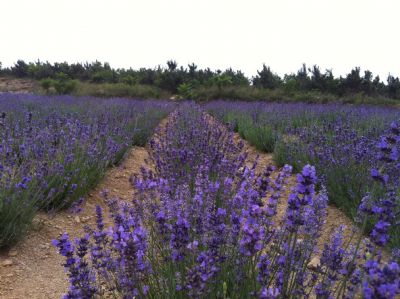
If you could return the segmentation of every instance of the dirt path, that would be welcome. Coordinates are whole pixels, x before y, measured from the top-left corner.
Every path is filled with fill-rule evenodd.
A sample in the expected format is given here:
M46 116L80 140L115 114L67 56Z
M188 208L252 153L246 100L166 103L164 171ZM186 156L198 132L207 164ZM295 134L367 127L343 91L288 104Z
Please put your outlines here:
M321 231L321 235L318 241L319 248L322 249L324 244L330 242L330 239L334 232L338 229L340 225L344 225L345 227L344 231L345 241L349 241L352 235L355 240L360 236L360 232L349 217L337 207L332 205L328 205L327 212L326 222ZM256 160L258 160L256 169L256 173L260 173L262 171L269 165L274 165L273 155L258 150L247 142L246 140L242 139L238 133L234 133L234 140L237 144L240 141L244 143L244 149L248 154L246 165L250 168ZM288 184L277 207L277 212L276 225L281 225L281 221L285 213L287 205L287 199L292 188L296 183L296 176L292 175L289 180ZM213 117L208 114L209 122L221 123ZM278 171L271 175L273 179ZM388 253L383 252L384 257ZM330 193L329 197L334 196Z
M344 232L346 237L349 238L353 231L353 229L357 230L352 221L340 210L336 207L332 205L328 205L327 212L327 217L326 222L322 230L320 239L319 240L319 246L322 247L325 242L329 242L330 238L335 230L341 225L347 226ZM258 162L256 172L262 171L265 167L269 165L274 164L272 154L270 154L259 151L252 146L245 140L241 139L240 134L235 133L235 140L239 141L240 140L244 141L244 148L248 153L248 167L258 158ZM286 210L287 204L286 200L290 192L291 187L296 184L296 178L294 175L289 179L289 183L285 191L283 198L278 205L277 218L281 220Z
M100 194L102 190L108 189L111 198L117 197L123 200L131 200L133 188L129 182L130 175L135 173L140 174L140 167L145 166L149 155L147 148L135 147L128 154L121 165L108 170L103 180L88 196L86 202L82 205L83 211L77 215L66 211L58 213L52 217L44 213L35 218L34 230L21 242L9 251L0 255L0 298L8 299L21 298L39 299L46 298L60 298L68 288L68 282L62 266L63 258L57 253L55 248L50 244L52 240L58 237L60 233L67 232L72 236L82 236L84 224L95 225L95 205L106 206L103 198ZM13 262L11 266L2 266L5 260Z

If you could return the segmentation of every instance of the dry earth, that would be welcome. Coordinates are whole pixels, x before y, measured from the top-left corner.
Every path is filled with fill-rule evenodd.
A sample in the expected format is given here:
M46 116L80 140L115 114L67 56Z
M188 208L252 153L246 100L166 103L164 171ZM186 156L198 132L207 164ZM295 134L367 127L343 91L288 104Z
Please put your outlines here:
M32 92L36 89L37 85L37 82L29 79L20 79L4 77L0 77L0 93L3 92L24 93L28 93Z

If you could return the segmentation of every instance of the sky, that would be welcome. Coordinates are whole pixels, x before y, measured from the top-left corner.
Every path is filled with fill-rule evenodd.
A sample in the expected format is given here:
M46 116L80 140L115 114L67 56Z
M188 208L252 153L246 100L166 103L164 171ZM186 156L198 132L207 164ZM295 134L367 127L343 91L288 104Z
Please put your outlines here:
M389 74L400 76L400 0L279 0L273 1L263 0L140 0L116 0L110 1L92 0L0 0L0 60L4 66L10 66L20 58L26 61L75 62L96 61L109 62L112 67L136 68L163 65L170 59L175 59L180 66L195 62L200 68L223 69L230 67L244 71L247 76L254 76L264 63L280 75L295 72L305 63L310 66L317 64L322 70L332 69L335 76L347 74L353 67L358 66L363 70L368 69L383 79Z

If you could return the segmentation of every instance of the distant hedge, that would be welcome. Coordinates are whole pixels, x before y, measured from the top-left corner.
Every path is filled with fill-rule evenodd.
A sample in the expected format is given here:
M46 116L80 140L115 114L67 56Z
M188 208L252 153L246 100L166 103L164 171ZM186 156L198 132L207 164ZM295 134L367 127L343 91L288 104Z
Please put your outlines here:
M400 100L400 79L389 74L384 83L379 76L373 76L372 72L367 70L362 73L359 67L355 67L344 77L335 77L331 70L321 71L317 65L308 68L305 64L295 73L287 74L282 78L264 64L253 78L246 77L242 71L231 68L224 70L199 69L193 62L186 67L180 66L173 60L167 61L166 67L158 66L154 68L126 69L114 69L107 63L97 61L90 63L53 63L39 61L27 63L19 59L12 67L2 68L0 62L0 75L6 75L21 78L29 78L37 80L53 80L60 81L60 76L65 84L59 87L59 93L71 93L77 86L67 80L78 80L85 83L102 84L120 84L116 86L105 85L107 90L126 96L132 93L156 96L163 94L177 94L180 98L199 99L230 98L263 100L268 98L297 100L316 101L321 102L335 100L355 102L374 101L388 103L387 99ZM44 88L48 87L50 81L44 81ZM98 91L98 88L91 88L87 91ZM126 86L134 86L133 90Z

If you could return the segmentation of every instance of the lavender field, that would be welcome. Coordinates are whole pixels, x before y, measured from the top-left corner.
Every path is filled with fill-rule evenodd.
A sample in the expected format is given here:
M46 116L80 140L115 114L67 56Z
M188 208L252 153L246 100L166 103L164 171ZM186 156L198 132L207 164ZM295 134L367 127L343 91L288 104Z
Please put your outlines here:
M83 233L64 233L51 241L63 258L68 284L63 298L394 298L400 294L400 256L398 227L399 215L399 180L400 112L392 109L330 105L274 104L215 101L201 106L191 102L172 103L164 101L62 97L46 97L4 94L0 96L1 133L0 246L8 247L29 231L32 220L40 210L57 214L59 210L88 208L82 201L104 175L109 167L124 160L124 153L134 145L145 146L142 150L148 153L139 171L124 179L130 181L132 189L128 200L110 195L110 190L101 191L103 201L90 211L94 219L93 225L86 225ZM324 230L331 203L351 217L355 229L347 229L338 222L333 232ZM269 159L250 158L250 149L266 158L268 152L273 154L274 164L265 163ZM234 132L258 149L253 149Z
M0 94L0 248L8 246L24 235L37 211L41 209L49 211L69 207L80 200L101 178L106 168L119 162L128 148L133 145L141 145L145 144L155 126L174 107L170 103L159 101L148 101L116 99L76 98L69 96L49 97L26 95Z
M291 165L298 171L307 163L315 166L320 177L319 184L325 186L329 194L330 203L334 204L356 221L358 214L358 208L361 201L367 194L379 192L380 187L373 183L378 179L370 172L384 169L388 175L386 185L390 185L398 194L400 186L400 164L397 162L400 148L398 144L391 147L387 140L392 124L397 127L400 116L400 110L392 108L365 106L349 106L333 104L325 105L301 104L282 104L274 103L266 105L262 103L234 102L215 101L207 104L206 109L240 135L262 151L272 153L276 164L282 166L287 163ZM400 231L394 230L391 245L395 247L400 247ZM373 227L368 223L369 228Z
M288 183L294 168L286 164L280 170L271 165L256 173L257 163L247 166L243 142L235 142L233 134L194 104L182 104L169 118L165 126L160 128L156 137L150 142L155 169L142 169L141 175L131 179L137 192L133 202L120 205L115 199L110 201L112 227L108 232L105 228L103 210L97 207L97 228L73 242L66 233L54 242L66 260L65 266L70 276L70 287L67 298L102 296L154 298L352 298L361 295L365 298L394 298L399 292L399 253L396 249L393 254L382 258L381 248L389 243L389 228L396 225L398 202L397 186L392 166L398 167L397 147L399 142L400 128L394 121L385 129L388 119L381 119L381 131L375 134L386 134L375 148L378 162L371 164L371 176L377 188L365 194L358 208L358 218L361 224L361 234L354 234L348 241L343 234L344 227L339 226L327 243L319 247L318 242L326 216L329 193L318 176L317 168L309 164L302 166L292 187ZM287 201L286 210L281 221L277 220L277 210L282 201ZM215 112L224 107L211 104ZM317 264L310 263L319 255ZM372 226L368 231L367 224Z

